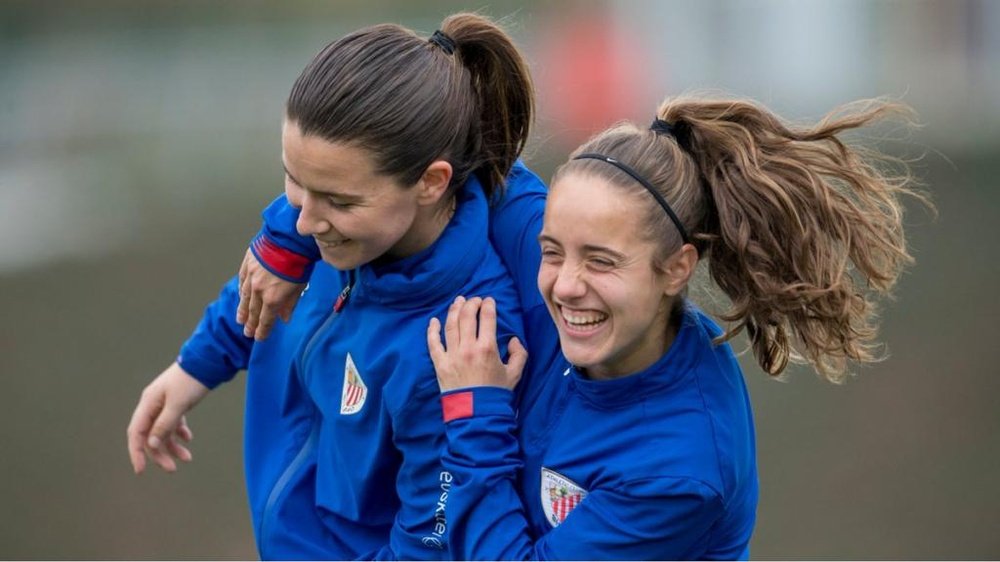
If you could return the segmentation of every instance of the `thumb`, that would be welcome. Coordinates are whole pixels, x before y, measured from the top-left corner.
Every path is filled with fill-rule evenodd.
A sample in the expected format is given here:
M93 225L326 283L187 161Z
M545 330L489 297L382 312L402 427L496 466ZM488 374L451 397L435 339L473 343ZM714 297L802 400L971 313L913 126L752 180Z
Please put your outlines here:
M510 382L515 385L520 379L528 357L528 353L517 337L512 337L508 343L508 361L505 367L506 374Z
M173 432L180 422L183 413L180 409L166 405L160 413L151 429L147 443L151 449L157 449L170 438Z

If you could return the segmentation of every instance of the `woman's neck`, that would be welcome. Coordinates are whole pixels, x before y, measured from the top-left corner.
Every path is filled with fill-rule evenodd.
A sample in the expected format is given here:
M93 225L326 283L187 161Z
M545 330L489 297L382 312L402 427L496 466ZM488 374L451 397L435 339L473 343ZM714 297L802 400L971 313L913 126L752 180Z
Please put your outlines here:
M383 257L389 260L397 260L413 255L431 246L442 234L455 214L457 206L457 199L456 195L451 195L445 203L431 207L420 207L410 229Z

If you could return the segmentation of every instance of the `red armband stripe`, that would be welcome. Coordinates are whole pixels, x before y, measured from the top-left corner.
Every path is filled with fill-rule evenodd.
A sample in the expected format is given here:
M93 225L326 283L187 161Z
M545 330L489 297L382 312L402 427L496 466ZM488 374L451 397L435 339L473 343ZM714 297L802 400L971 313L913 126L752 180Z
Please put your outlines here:
M299 279L303 277L307 268L311 263L311 259L281 247L262 235L253 240L254 249L262 261L272 269L290 278Z
M444 422L449 422L458 419L472 417L474 409L473 406L473 393L472 390L454 393L442 396L441 400Z

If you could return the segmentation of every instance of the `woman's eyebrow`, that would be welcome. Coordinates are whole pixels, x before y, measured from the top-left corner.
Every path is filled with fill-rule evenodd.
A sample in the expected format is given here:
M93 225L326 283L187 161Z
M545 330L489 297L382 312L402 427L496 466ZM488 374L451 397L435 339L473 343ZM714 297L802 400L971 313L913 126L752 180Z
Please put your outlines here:
M583 246L584 251L589 252L599 252L604 253L621 260L623 260L627 257L622 253L605 246L589 244ZM538 236L539 243L551 243L560 246L561 245L556 239L549 235L543 233Z
M359 195L348 194L339 192L335 190L326 190L310 188L304 185L291 174L284 162L282 162L282 167L284 172L293 183L307 191L323 194L340 198L350 202L358 202L363 200L363 197Z

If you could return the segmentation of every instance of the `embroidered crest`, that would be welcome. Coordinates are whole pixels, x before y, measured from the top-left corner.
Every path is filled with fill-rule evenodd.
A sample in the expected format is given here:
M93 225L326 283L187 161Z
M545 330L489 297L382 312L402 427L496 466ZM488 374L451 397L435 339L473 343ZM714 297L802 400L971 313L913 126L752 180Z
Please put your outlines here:
M587 491L569 479L553 471L543 467L541 471L541 501L547 521L554 527L562 523L569 514L587 496Z
M344 380L340 413L344 415L354 414L360 411L364 404L367 396L368 390L357 369L350 354L348 352L345 364Z

